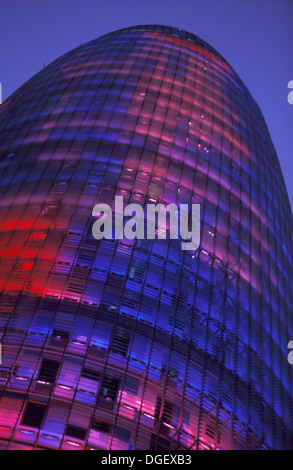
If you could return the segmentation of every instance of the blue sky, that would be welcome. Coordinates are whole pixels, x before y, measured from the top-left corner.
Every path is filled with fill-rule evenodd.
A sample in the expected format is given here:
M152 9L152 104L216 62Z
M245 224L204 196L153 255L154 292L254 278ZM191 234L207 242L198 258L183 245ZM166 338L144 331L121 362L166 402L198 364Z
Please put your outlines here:
M33 75L59 56L77 46L101 35L123 27L139 24L164 24L182 28L194 33L209 43L222 54L243 80L262 110L278 154L292 207L293 207L293 106L288 103L288 82L293 79L293 26L293 0L106 0L25 0L9 0L1 3L0 16L1 25L0 34L0 81L2 85L3 100Z

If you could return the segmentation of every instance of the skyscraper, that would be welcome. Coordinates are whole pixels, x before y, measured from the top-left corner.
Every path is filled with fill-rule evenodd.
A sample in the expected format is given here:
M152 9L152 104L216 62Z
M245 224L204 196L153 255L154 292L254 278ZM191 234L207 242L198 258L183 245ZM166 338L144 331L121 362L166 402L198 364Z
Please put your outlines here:
M292 309L292 216L278 160L262 114L243 83L223 57L198 37L177 28L161 26L139 26L116 31L76 48L40 71L5 101L0 108L1 299L0 336L2 347L0 386L0 445L2 449L284 449L292 448L293 426L292 369L287 360L287 343L293 338ZM92 209L99 202L113 206L115 196L123 196L125 204L201 204L201 241L197 251L183 251L180 240L94 239Z

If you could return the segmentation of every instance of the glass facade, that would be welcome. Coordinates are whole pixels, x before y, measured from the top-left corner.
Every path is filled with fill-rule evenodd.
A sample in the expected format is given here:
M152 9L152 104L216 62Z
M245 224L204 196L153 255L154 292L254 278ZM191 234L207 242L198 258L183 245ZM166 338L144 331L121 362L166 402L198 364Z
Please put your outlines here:
M293 370L287 360L287 344L293 337L292 289L292 216L278 160L262 114L243 83L223 57L197 37L182 30L163 26L139 26L116 31L83 45L62 56L30 79L0 106L0 289L0 340L3 348L0 369L0 449L293 449ZM92 234L94 204L113 204L115 196L123 196L125 203L201 204L201 244L195 252L181 250L181 240L96 240Z

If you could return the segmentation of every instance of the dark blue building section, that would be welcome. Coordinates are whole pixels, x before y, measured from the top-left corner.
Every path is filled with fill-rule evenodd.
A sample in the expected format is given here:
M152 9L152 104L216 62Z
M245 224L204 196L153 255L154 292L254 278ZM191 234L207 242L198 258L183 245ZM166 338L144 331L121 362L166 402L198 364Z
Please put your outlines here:
M293 338L292 285L292 216L278 159L261 112L241 80L222 56L199 38L180 29L162 26L139 26L116 31L81 46L59 58L30 79L0 106L0 310L0 338L2 349L0 384L0 449L293 449L292 367L287 360L287 343ZM123 196L125 204L201 204L201 241L197 251L181 250L181 239L94 239L92 208L100 202L113 207L115 196Z

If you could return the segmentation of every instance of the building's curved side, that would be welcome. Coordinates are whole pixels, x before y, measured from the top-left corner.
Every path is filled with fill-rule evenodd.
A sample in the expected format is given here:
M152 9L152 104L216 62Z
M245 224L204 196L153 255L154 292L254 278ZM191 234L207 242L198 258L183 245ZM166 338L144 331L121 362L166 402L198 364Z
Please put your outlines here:
M76 48L39 72L0 106L0 209L1 263L0 334L3 356L0 380L0 440L2 448L193 449L212 448L241 449L292 448L292 369L287 360L287 342L293 338L292 317L292 216L278 160L260 110L235 72L215 50L193 35L179 29L157 26L142 26L118 31ZM199 203L201 207L201 245L195 253L181 250L180 240L95 240L92 235L92 209L97 202L111 203L120 194L126 203Z

